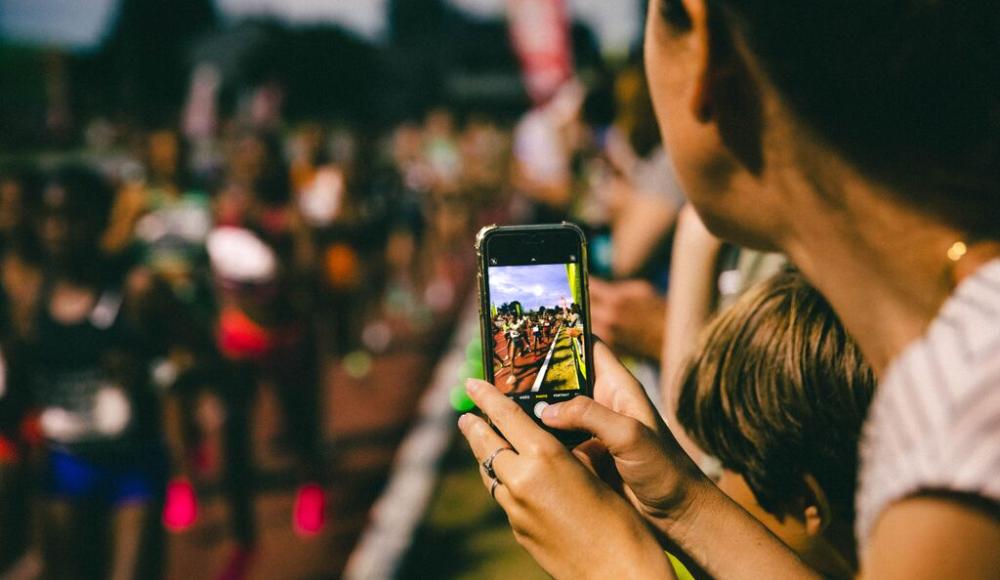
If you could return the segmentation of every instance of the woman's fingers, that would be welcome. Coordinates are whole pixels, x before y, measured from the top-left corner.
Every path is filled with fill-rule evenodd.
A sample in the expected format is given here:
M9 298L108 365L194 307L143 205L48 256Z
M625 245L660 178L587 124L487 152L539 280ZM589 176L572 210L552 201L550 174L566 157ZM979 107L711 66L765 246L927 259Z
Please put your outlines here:
M499 449L512 448L510 444L496 433L487 423L477 416L470 414L465 414L460 417L458 424L461 431L467 440L477 461L480 465ZM504 481L504 475L509 467L509 462L516 457L516 451L502 451L495 455L492 462L494 472L499 480ZM480 472L485 484L488 488L493 482L481 467Z
M658 413L639 382L621 362L607 345L599 340L595 340L594 351L595 380L594 399L602 405L617 412L635 418L651 429L659 430L660 417Z
M551 405L545 409L542 416L543 422L548 426L560 429L589 431L603 442L611 454L617 456L621 452L632 447L643 438L646 430L638 420L615 412L587 397L579 396L567 402Z
M620 476L617 471L613 458L604 444L598 439L592 438L575 447L572 452L584 466L616 491L621 492L622 484Z
M476 404L490 419L495 426L512 445L519 452L536 450L539 445L559 444L556 440L542 429L522 410L518 404L503 394L491 384L485 381L473 379L469 379L466 383L467 393Z

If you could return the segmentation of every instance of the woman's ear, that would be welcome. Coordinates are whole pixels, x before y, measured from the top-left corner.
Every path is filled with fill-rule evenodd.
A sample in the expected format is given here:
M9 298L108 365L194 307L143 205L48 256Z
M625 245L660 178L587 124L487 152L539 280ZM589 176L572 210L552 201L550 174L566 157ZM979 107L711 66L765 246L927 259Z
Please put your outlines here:
M715 32L710 29L707 9L704 0L684 0L685 9L688 13L691 22L692 44L695 50L696 82L692 93L690 106L693 117L704 124L712 119L714 109L712 96L715 90L715 77L712 68L714 64L712 52L712 36Z
M738 49L735 34L716 6L710 10L702 0L688 0L687 4L691 4L692 29L697 50L695 57L696 79L690 105L693 116L701 123L714 123L724 144L747 169L756 174L761 170L763 161L761 120L763 108L758 76L752 73L747 51Z
M729 89L725 86L733 75L735 67L732 39L716 7L711 13L705 0L684 0L685 7L690 15L693 45L696 51L695 65L697 69L696 82L690 105L695 118L702 122L710 122L718 113L718 96Z
M811 537L816 537L823 534L832 521L832 511L826 495L819 483L812 475L807 473L803 479L805 496L803 500L803 521L806 534Z

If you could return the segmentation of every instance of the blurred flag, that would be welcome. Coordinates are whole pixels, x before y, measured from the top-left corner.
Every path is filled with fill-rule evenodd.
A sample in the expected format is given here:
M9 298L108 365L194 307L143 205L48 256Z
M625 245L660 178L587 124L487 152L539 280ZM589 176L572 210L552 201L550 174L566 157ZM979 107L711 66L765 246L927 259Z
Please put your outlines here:
M0 38L5 41L20 44L79 50L96 50L111 31L122 4L121 0L0 0Z
M542 104L555 94L559 87L572 76L573 67L569 29L569 21L565 0L507 0L507 12L512 43L521 63L524 80L528 93L536 104Z

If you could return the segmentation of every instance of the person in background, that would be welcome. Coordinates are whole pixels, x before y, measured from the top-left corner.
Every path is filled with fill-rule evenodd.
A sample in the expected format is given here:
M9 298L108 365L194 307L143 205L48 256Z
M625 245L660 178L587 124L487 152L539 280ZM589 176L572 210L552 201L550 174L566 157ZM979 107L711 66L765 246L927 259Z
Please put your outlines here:
M318 397L320 376L318 356L311 319L314 257L315 252L309 232L292 202L291 184L276 136L250 131L237 131L230 142L228 171L216 197L216 226L208 237L208 251L216 284L220 310L216 328L216 341L237 390L231 398L227 438L239 451L241 467L233 466L230 486L245 490L248 484L238 476L249 469L248 414L252 394L262 379L272 380L282 408L289 451L295 456L300 482L292 514L293 529L302 536L314 536L325 526L325 495L319 481L323 465L319 457Z
M533 221L539 223L553 223L564 219L573 202L573 180L572 163L574 140L572 133L584 102L585 90L578 80L566 82L547 103L530 111L522 118L514 129L511 185L533 203Z
M357 250L343 239L353 230L350 188L348 182L352 158L334 160L330 154L328 133L320 123L306 123L293 133L290 144L291 154L289 172L295 208L301 217L321 264L317 264L318 280L323 290L320 298L332 315L328 325L331 329L337 351L347 351L355 333L351 318L352 306L351 295L361 283L361 273Z
M604 157L612 171L608 184L613 237L612 252L612 271L615 279L648 278L661 288L666 287L666 273L669 267L670 244L663 242L671 237L678 213L684 202L684 194L677 180L676 173L659 135L648 87L639 64L627 69L615 80L615 97L619 103L613 131L609 133L603 148Z
M609 170L597 196L606 199L608 219L610 223L610 280L592 278L591 283L591 312L594 332L620 353L630 357L629 366L647 387L654 401L658 401L658 360L663 349L664 331L662 326L648 324L649 319L664 320L670 281L671 251L678 212L683 203L683 195L657 130L647 85L638 64L626 69L616 78L615 87L618 113L613 126L604 140L602 156Z
M162 520L169 532L183 533L196 524L200 510L195 484L208 483L223 467L238 463L239 450L225 442L221 462L209 444L210 424L198 418L211 415L197 410L230 406L235 387L211 338L217 313L205 243L214 223L210 196L194 184L184 139L172 128L158 128L144 135L139 169L127 175L116 196L109 225L102 239L102 249L116 260L152 278L170 290L186 316L188 341L174 345L154 365L154 381L161 391L164 430L168 443L171 477L166 489ZM223 486L230 512L236 545L225 568L230 571L243 568L254 546L251 497L241 486Z
M34 287L40 278L39 266L40 250L32 230L38 206L39 176L28 167L0 172L0 539L0 578L19 578L36 577L40 571L40 561L37 555L36 533L32 525L35 503L32 498L33 490L30 472L37 440L32 431L30 391L27 387L23 361L26 354L16 337L30 324L23 315L15 319L10 304L10 289Z
M40 416L39 423L46 450L44 547L46 574L57 578L155 578L162 567L159 513L167 471L167 459L159 428L158 400L148 373L150 362L174 340L183 341L184 322L169 293L149 277L119 269L99 251L99 242L108 222L112 199L110 187L95 173L79 167L65 167L46 176L35 230L42 246L41 275L33 284L21 283L7 287L10 317L28 322L13 339L25 355L18 362Z
M423 156L427 163L432 175L432 190L438 195L443 195L455 191L459 186L463 167L455 125L455 120L451 112L444 108L438 108L430 111L426 116L423 127Z

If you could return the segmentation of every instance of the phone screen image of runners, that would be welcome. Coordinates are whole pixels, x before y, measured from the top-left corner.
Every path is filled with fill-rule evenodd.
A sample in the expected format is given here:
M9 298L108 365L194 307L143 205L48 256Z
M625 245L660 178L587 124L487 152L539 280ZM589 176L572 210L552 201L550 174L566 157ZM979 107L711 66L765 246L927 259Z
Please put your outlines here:
M504 393L513 399L539 423L544 407L591 391L591 340L588 323L585 252L582 237L574 227L554 226L555 231L514 232L487 241L485 282L486 296L483 320L491 361L487 362L493 383ZM580 434L556 433L563 441L580 439Z

